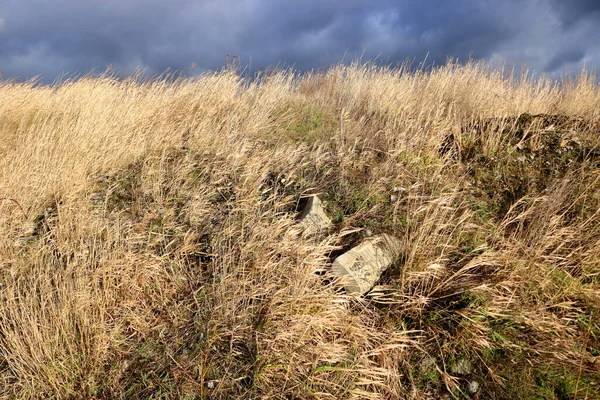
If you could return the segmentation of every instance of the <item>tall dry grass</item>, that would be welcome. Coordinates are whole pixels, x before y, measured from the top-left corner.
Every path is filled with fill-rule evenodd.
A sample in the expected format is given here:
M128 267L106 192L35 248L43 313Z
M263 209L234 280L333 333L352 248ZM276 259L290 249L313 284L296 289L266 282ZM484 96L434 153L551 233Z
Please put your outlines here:
M7 398L411 398L470 397L466 383L477 380L480 398L594 398L598 397L600 278L600 189L599 150L600 92L594 78L584 72L577 80L562 83L516 75L478 63L449 65L430 71L379 68L366 63L300 75L285 70L248 82L231 70L180 80L85 78L53 86L0 82L0 394ZM354 298L341 292L328 274L329 259L363 238L365 229L398 235L406 249L367 298ZM319 192L337 226L330 234L315 238L302 235L293 219L299 196ZM473 366L466 376L454 368L463 359ZM535 118L524 114L548 114Z

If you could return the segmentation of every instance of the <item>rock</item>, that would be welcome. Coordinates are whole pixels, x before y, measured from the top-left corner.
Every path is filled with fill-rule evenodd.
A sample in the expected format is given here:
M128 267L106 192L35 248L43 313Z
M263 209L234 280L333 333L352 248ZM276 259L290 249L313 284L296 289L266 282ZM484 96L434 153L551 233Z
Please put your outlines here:
M37 243L39 239L38 235L40 227L39 223L35 222L24 224L19 230L17 238L13 244L14 247L19 248Z
M23 226L19 231L19 235L22 237L30 236L34 236L36 233L38 229L38 225L35 223L28 223Z
M300 215L299 219L302 226L305 230L312 231L320 231L328 229L333 224L325 212L321 200L316 196L311 196L308 200L306 205Z
M21 236L16 239L13 245L18 248L22 247L27 245L34 244L39 240L37 236L31 235L27 235L29 236Z
M342 284L346 289L348 293L359 294L364 294L370 290L379 279L381 275L391 264L400 252L401 246L400 240L392 236L386 234L382 234L374 237L348 251L335 259L332 265L333 272L340 278Z
M90 200L95 202L99 202L104 200L106 196L105 192L97 192L99 193L94 193L90 198Z
M426 356L421 360L420 365L421 369L425 370L429 370L435 368L436 364L436 362L435 358L430 356Z
M390 201L392 202L396 202L398 200L398 196L394 195L391 195L390 197Z
M479 389L480 384L476 381L470 381L468 384L467 388L470 393L473 394L477 393L477 392Z
M466 359L461 359L451 366L451 371L453 374L462 375L469 375L472 371L472 367L470 362Z

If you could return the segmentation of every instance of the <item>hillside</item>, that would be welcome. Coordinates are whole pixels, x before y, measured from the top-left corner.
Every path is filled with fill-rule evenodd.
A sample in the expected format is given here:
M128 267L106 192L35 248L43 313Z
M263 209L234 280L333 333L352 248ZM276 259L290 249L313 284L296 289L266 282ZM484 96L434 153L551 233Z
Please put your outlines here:
M429 71L379 68L368 64L333 67L323 72L302 74L279 70L248 83L231 69L191 79L119 80L109 75L83 78L51 86L3 81L0 89L0 398L394 399L600 399L600 91L594 77L584 73L577 79L560 83L507 74L482 64L451 64ZM372 234L387 233L401 239L403 250L372 291L363 297L345 294L330 273L331 260ZM300 200L318 193L334 226L322 235L304 235L297 223Z

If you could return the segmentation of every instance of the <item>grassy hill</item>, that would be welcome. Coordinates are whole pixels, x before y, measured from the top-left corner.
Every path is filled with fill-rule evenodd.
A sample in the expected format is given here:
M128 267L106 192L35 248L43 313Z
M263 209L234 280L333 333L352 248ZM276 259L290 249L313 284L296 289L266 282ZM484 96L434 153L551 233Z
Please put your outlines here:
M30 83L0 82L0 396L4 398L423 399L599 399L600 393L600 91L593 76L583 73L578 79L560 83L506 74L482 64L449 65L429 71L411 71L360 64L300 75L280 70L249 83L230 70L191 79L119 80L109 76L83 78L49 87ZM332 258L365 239L368 233L390 233L402 240L405 249L369 295L355 298L341 291L328 270ZM336 227L320 237L302 235L295 218L300 197L318 193Z

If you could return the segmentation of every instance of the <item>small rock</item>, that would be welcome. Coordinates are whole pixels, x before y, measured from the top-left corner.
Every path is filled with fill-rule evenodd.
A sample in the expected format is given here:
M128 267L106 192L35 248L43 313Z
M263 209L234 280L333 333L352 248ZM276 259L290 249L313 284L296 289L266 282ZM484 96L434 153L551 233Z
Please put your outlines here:
M374 234L373 233L370 229L366 229L365 231L365 235L368 237L370 237Z
M93 175L88 177L88 181L91 181L95 183L103 183L107 181L109 177L108 175L104 175L100 174L98 175Z
M30 236L21 236L16 239L14 243L14 247L23 247L23 246L36 243L38 241L38 237L33 235L28 235Z
M316 196L311 196L308 201L299 218L301 224L305 230L314 231L319 231L328 229L333 224L329 218L325 213L321 200Z
M386 234L382 234L374 237L353 248L335 259L332 264L332 270L340 279L342 284L348 293L359 294L364 294L370 290L379 279L381 275L392 263L400 252L401 244L400 240L392 236Z
M421 360L420 365L423 370L429 370L435 367L436 363L435 357L427 356Z
M34 223L28 223L23 226L19 231L19 235L22 237L32 236L36 234L38 227L38 225Z
M462 375L468 375L471 373L472 369L471 363L466 359L460 359L455 364L451 366L451 371L453 374Z
M480 384L476 381L470 381L468 384L467 388L470 393L473 394L477 393L477 392L479 389Z
M391 195L390 197L390 201L392 202L396 202L398 200L398 196L394 195Z
M93 194L90 198L91 201L102 201L105 199L106 195L104 192L100 192Z

